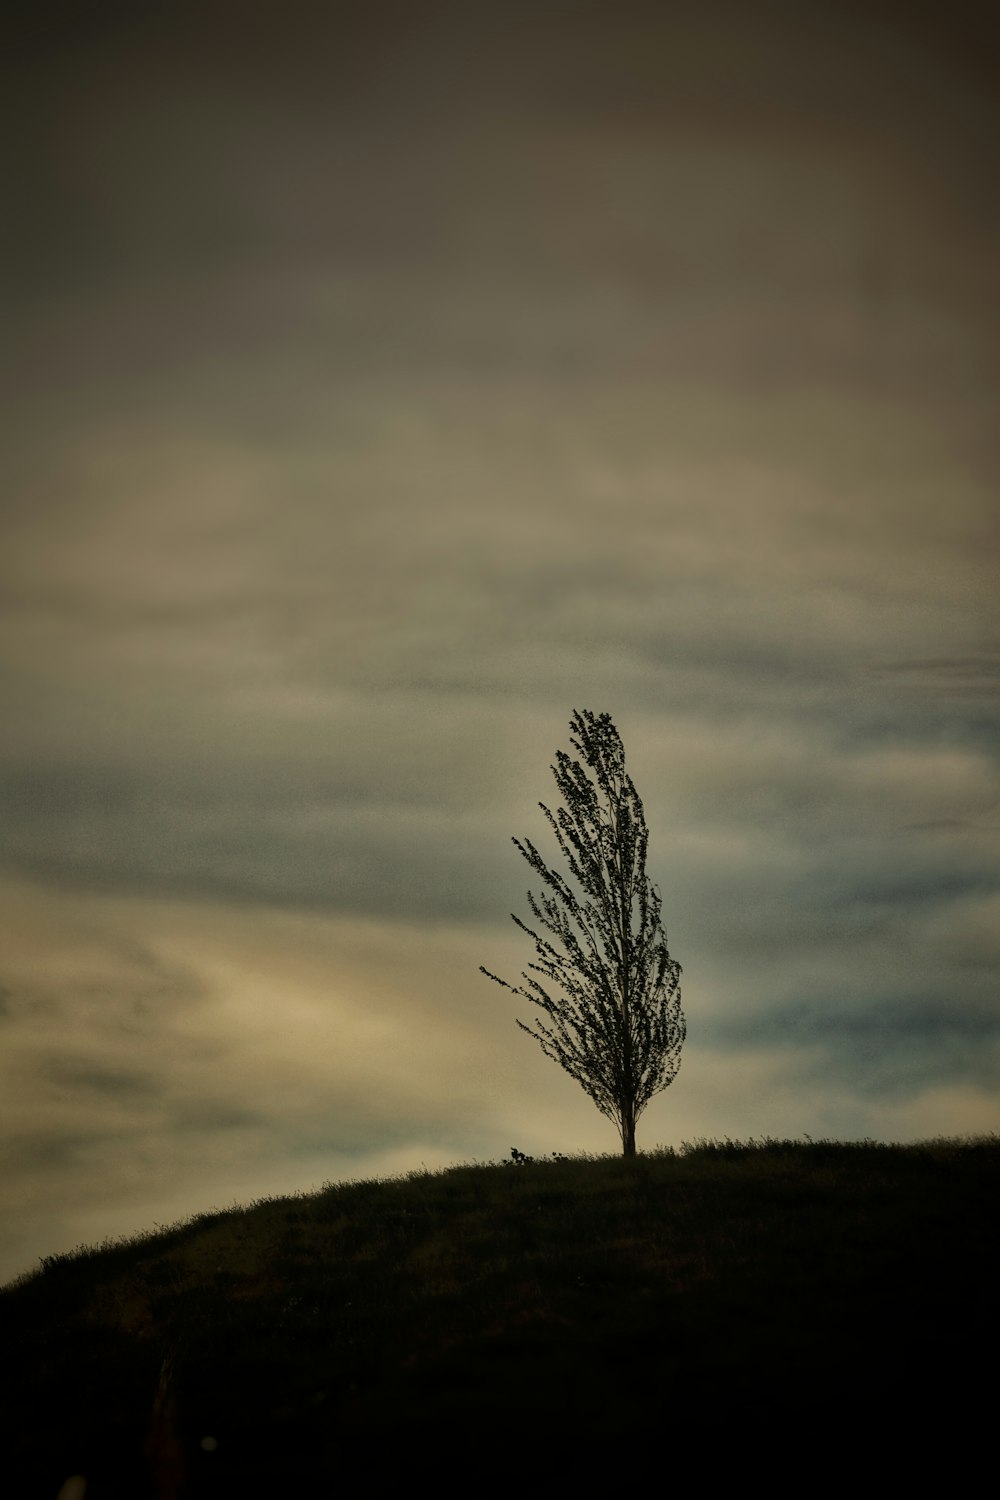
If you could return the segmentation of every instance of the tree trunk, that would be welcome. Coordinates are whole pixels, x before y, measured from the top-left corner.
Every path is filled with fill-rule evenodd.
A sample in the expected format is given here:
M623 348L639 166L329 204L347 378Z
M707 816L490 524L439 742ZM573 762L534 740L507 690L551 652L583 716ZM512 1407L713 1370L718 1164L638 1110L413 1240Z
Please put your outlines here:
M629 1118L622 1121L622 1134L623 1154L624 1158L634 1158L636 1154L635 1133L635 1122L633 1118Z

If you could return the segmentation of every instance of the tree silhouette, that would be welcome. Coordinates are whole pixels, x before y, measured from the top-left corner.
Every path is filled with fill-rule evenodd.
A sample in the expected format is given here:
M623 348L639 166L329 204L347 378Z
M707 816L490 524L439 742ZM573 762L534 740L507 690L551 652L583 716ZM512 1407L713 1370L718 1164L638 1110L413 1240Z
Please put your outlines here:
M586 711L573 714L570 741L580 760L558 750L552 773L565 805L553 812L540 803L576 887L547 865L530 840L512 842L546 888L536 897L529 890L527 899L539 932L512 914L513 921L534 942L536 959L521 976L523 985L512 985L482 967L487 977L531 1002L544 1013L530 1025L516 1023L537 1041L544 1053L578 1081L600 1111L617 1125L625 1158L635 1156L635 1124L649 1100L674 1081L686 1032L680 1001L680 965L670 958L661 917L661 897L645 873L648 838L642 803L626 770L623 743L609 714Z

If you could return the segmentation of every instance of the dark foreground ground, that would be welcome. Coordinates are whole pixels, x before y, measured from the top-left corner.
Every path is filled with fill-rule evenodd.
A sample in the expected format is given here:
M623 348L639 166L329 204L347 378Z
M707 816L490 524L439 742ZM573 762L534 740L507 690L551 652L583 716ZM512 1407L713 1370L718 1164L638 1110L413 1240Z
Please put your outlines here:
M0 1292L4 1494L54 1500L70 1475L86 1478L85 1500L262 1495L321 1496L388 1487L474 1495L568 1483L623 1495L718 1485L803 1495L911 1482L976 1483L996 1440L1000 1138L905 1147L830 1143L713 1143L625 1162L611 1158L468 1167L390 1182L349 1185L203 1217L158 1235L51 1259L32 1277Z

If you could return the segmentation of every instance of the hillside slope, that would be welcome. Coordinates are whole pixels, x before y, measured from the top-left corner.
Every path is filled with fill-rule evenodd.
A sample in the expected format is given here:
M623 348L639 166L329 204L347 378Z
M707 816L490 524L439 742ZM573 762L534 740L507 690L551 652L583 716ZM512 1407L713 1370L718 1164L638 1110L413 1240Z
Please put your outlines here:
M977 1354L994 1350L998 1311L996 1206L1000 1198L1000 1138L905 1147L811 1143L712 1144L637 1159L574 1159L512 1167L473 1166L388 1182L332 1186L319 1193L205 1216L160 1234L46 1261L39 1272L0 1293L5 1460L25 1496L55 1497L69 1474L87 1476L86 1498L334 1493L341 1485L431 1474L446 1493L481 1488L481 1475L621 1480L644 1453L666 1484L673 1466L735 1481L762 1462L780 1489L802 1462L884 1467L888 1478L947 1464L953 1481L991 1425L994 1399Z

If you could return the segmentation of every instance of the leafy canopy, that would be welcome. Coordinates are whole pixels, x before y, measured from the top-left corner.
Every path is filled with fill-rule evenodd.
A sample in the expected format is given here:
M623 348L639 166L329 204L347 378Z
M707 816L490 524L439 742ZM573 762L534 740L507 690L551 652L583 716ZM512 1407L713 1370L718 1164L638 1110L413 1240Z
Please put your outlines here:
M670 957L661 916L661 896L645 873L648 838L642 803L626 770L623 743L608 713L575 712L571 721L571 744L579 759L559 750L552 772L564 805L553 811L539 804L554 834L570 879L548 865L530 839L512 841L544 886L539 895L527 894L535 927L511 915L535 946L535 960L521 976L523 984L513 986L483 967L482 972L506 989L527 999L543 1013L530 1024L516 1023L536 1040L544 1053L578 1081L600 1111L618 1127L625 1155L635 1154L635 1122L651 1098L671 1083L678 1069L686 1029L680 1002L680 965Z

